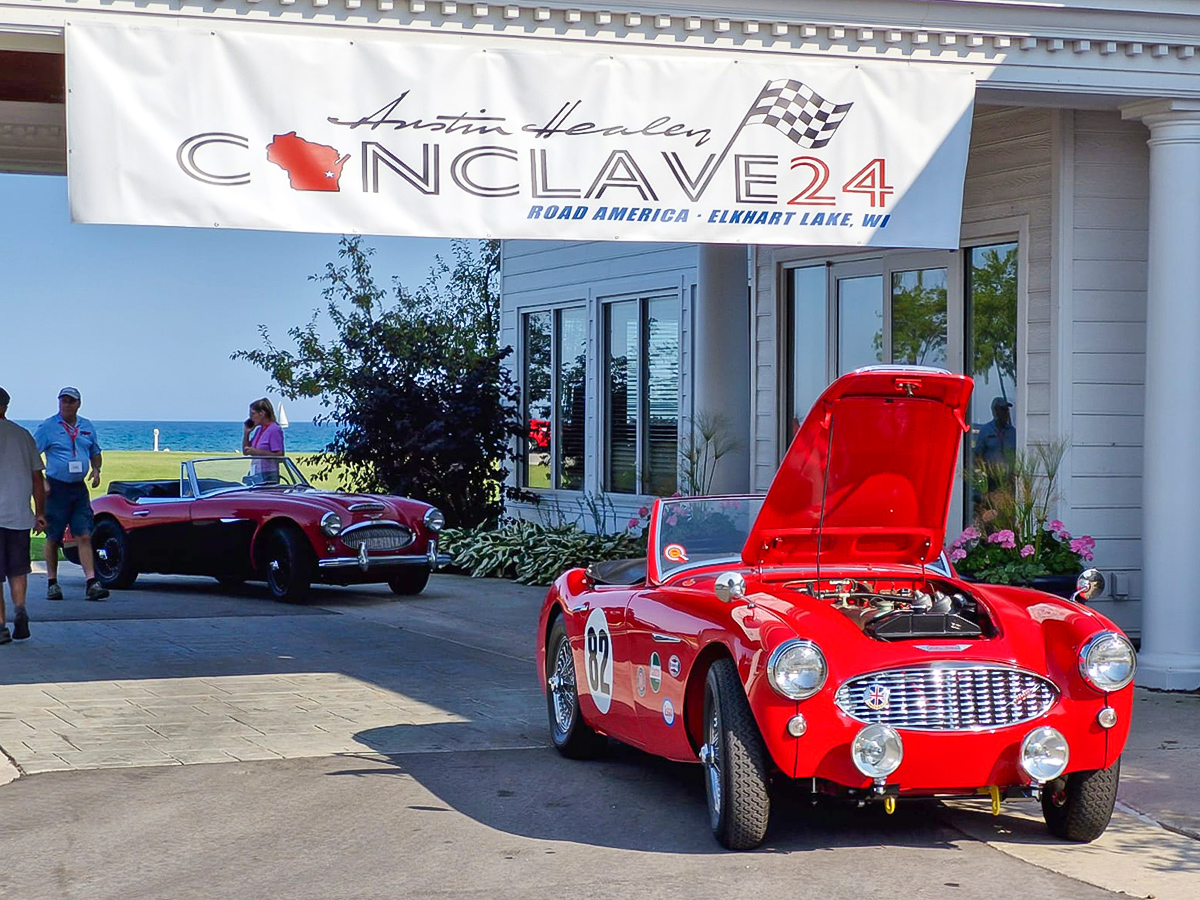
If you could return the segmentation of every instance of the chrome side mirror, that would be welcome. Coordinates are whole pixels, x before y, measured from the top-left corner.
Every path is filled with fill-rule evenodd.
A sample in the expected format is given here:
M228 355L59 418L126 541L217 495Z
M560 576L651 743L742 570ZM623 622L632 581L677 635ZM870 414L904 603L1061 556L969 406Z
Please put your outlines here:
M714 584L714 592L722 602L729 603L736 599L744 598L746 594L746 585L744 577L738 572L725 572L717 577Z
M1078 577L1076 584L1076 591L1073 599L1080 602L1084 602L1094 599L1102 594L1106 584L1103 574L1097 568L1090 568L1083 571Z

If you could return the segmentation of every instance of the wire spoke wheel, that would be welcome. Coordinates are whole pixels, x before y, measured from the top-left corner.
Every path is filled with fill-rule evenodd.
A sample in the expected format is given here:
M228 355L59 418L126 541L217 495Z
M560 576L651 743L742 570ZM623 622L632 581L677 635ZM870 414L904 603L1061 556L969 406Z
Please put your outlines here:
M547 708L552 741L556 749L565 757L579 759L592 758L601 754L607 745L607 738L590 727L584 719L580 707L573 652L563 619L560 615L552 625L547 643L546 664Z

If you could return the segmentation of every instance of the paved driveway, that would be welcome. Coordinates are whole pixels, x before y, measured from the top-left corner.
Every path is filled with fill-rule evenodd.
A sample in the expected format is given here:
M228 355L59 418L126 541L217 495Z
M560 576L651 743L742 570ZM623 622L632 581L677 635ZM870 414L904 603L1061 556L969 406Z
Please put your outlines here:
M345 591L319 588L305 605L287 606L268 600L252 585L231 598L206 579L147 578L101 605L75 599L48 603L41 578L32 578L32 641L0 647L0 747L26 773L85 769L326 756L337 754L520 748L545 745L544 707L533 670L530 609L536 610L542 590L439 575L421 597L398 602L384 586ZM79 596L83 585L69 576L63 580L68 596Z

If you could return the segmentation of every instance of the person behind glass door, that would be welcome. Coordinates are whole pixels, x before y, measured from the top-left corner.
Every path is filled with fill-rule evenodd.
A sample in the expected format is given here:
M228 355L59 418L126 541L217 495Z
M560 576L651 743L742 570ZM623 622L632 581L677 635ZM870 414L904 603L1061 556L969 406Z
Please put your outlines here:
M270 400L264 397L251 402L249 409L249 418L245 421L242 448L243 455L253 457L278 457L284 455L284 436L283 431L276 421L274 410ZM255 484L277 484L279 480L279 462L275 459L252 459L250 471L251 482Z
M980 427L974 437L973 450L975 466L982 470L986 483L986 494L991 495L998 491L1012 492L1015 488L1016 431L1011 422L1012 403L1002 396L996 396L991 403L992 420ZM984 497L976 497L977 505L984 501ZM994 506L994 502L987 504Z

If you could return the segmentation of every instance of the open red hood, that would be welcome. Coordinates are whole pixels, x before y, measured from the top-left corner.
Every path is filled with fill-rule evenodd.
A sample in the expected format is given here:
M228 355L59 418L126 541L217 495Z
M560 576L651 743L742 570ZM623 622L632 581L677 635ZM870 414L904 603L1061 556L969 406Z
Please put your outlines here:
M745 564L787 566L929 562L940 554L962 433L969 429L964 416L974 382L969 377L921 367L880 366L857 370L836 380L818 399L792 443L767 494L742 553Z

